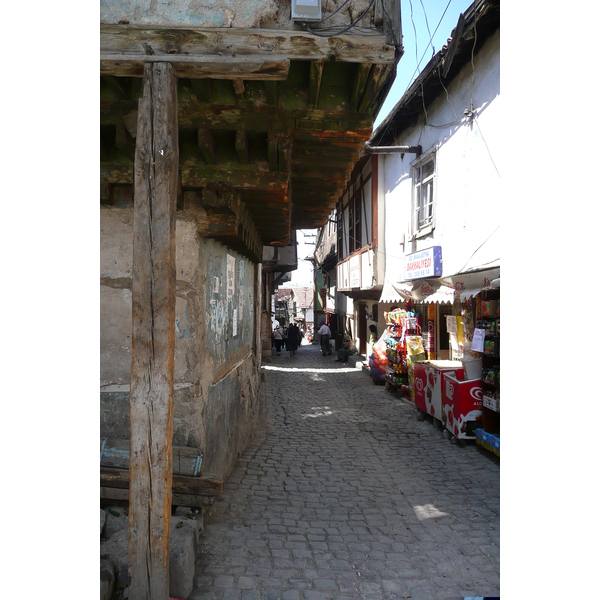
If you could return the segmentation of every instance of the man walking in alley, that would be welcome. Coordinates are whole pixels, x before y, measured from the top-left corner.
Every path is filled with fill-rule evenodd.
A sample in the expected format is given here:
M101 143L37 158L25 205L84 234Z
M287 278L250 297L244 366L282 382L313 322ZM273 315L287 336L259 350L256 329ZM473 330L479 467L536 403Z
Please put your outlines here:
M331 331L324 321L322 321L320 328L317 333L321 336L320 338L321 348L323 356L332 354L330 343Z

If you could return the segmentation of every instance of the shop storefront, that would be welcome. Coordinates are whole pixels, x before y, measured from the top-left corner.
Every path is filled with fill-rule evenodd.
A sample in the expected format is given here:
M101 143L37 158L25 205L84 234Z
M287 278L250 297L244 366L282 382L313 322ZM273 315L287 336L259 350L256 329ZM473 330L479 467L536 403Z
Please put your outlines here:
M499 285L500 269L498 268L444 277L385 282L380 299L380 309L390 314L394 307L408 311L415 317L415 330L409 333L419 336L423 351L410 374L405 367L406 384L397 386L400 391L413 400L421 416L430 415L452 436L460 440L473 439L499 456L500 410L500 294ZM388 352L388 378L391 370L402 375L402 359ZM396 382L400 384L403 377L396 377ZM400 367L393 361L400 360ZM395 327L394 332L403 335Z

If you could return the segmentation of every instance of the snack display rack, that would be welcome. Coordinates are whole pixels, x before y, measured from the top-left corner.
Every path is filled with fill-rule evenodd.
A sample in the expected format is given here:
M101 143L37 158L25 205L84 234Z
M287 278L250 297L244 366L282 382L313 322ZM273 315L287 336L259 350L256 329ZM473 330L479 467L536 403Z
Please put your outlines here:
M384 315L387 322L385 339L387 363L385 378L387 384L394 389L401 391L407 397L411 396L409 384L412 371L411 367L414 360L414 353L412 349L414 345L414 338L420 336L420 330L415 313L404 309L396 309Z

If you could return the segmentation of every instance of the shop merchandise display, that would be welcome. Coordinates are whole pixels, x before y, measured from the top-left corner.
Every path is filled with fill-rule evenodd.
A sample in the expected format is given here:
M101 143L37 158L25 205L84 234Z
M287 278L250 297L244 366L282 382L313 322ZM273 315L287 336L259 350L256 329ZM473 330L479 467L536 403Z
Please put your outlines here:
M407 396L411 395L409 383L412 376L412 365L417 360L423 360L427 357L423 347L420 329L415 312L398 308L384 314L387 326L382 338L385 343L386 359L387 359L385 377L386 382L394 388L403 392Z
M475 310L476 328L484 330L485 336L483 347L483 353L479 354L483 362L482 373L483 388L482 409L482 420L481 427L476 431L477 443L499 456L500 452L500 307L499 290L489 290L482 292L481 297L477 297Z
M373 351L369 359L369 366L372 379L374 384L381 384L385 383L385 376L387 364L385 337L386 333L384 332L380 339L373 345Z

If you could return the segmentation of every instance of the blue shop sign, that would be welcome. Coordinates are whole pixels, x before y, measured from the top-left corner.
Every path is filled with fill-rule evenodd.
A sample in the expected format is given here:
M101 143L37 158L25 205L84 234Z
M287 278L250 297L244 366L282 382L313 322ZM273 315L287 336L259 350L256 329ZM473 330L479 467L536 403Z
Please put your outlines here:
M442 251L441 246L436 246L410 254L405 256L405 280L416 279L430 277L440 277L442 274Z

